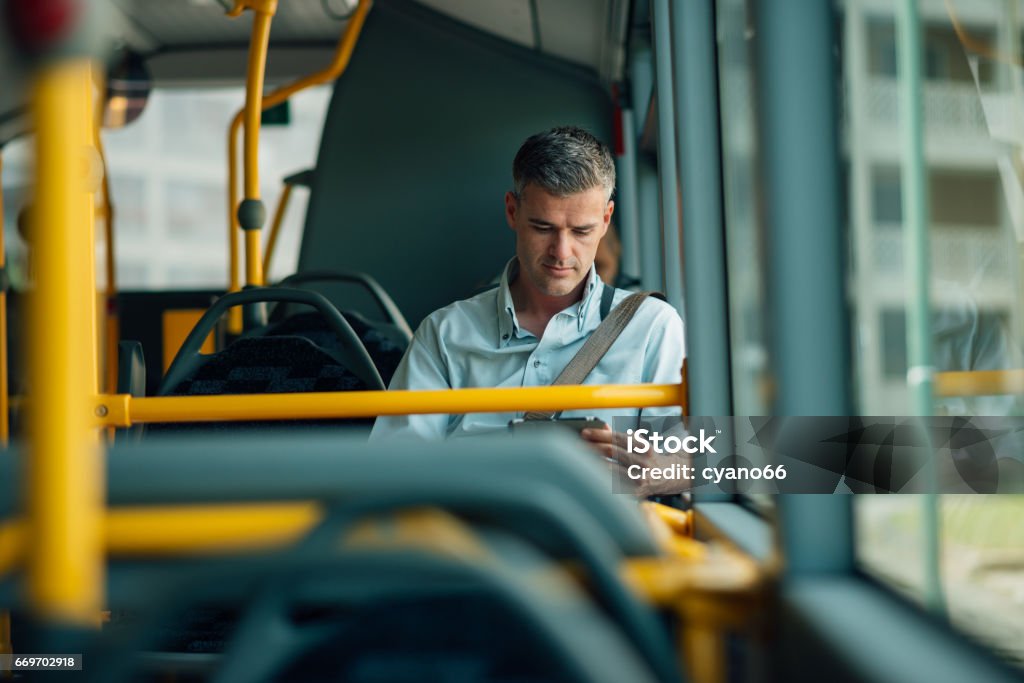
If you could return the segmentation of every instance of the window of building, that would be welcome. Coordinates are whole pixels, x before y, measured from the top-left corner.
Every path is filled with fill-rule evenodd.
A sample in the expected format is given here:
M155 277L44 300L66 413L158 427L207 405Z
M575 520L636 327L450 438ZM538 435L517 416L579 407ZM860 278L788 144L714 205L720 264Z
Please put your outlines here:
M1004 220L1004 208L998 172L992 169L984 169L936 167L929 169L929 180L930 219L935 225L966 226L981 228L997 228ZM873 167L871 180L872 218L879 227L897 227L902 223L901 176L899 167L887 164Z
M900 171L898 167L888 166L879 166L874 169L872 176L872 213L875 223L881 226L898 226L902 221L902 209Z
M963 48L951 24L927 23L924 28L925 33L923 63L925 79L929 81L944 82L974 83ZM899 65L896 44L896 28L892 16L875 16L867 20L867 51L868 73L873 76L897 78ZM996 34L994 27L971 24L965 26L972 38L982 43L994 45ZM980 66L982 83L990 83L993 73L990 65L985 64Z
M726 250L730 320L730 336L734 410L737 415L762 415L770 413L770 386L766 331L764 321L766 305L764 279L765 237L762 215L756 209L756 189L759 183L754 86L753 40L749 30L750 22L749 8L743 0L724 0L718 3L719 50L720 78L723 192L725 201Z
M226 287L228 280L227 184L226 131L231 119L244 102L244 88L154 90L142 116L130 126L103 132L116 214L115 238L120 289L173 288L177 289ZM301 92L290 101L291 123L263 127L260 140L261 192L268 216L272 216L282 191L282 178L315 165L321 131L331 91L328 86ZM295 271L308 191L293 191L290 206L285 216L268 280L279 279ZM269 229L269 217L263 239L265 245Z

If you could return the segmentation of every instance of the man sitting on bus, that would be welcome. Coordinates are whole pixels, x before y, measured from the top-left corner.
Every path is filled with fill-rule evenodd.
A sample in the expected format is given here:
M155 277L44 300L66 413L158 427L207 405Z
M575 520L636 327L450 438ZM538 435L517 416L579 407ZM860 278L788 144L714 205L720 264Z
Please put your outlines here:
M390 389L428 389L541 386L551 384L601 322L600 304L605 286L594 269L595 254L612 218L615 169L609 149L591 134L577 127L560 127L532 136L523 143L513 162L514 190L505 194L506 221L516 234L516 256L509 261L497 287L437 310L423 321L391 382ZM656 298L647 298L610 349L586 378L585 384L680 383L684 350L683 323L674 308ZM398 435L438 438L472 435L503 429L519 414L482 413L461 415L380 416L371 436ZM658 416L679 414L679 407L565 411L563 418L595 416L610 424L612 416ZM611 431L584 430L583 437L599 445L611 443ZM615 289L613 306L631 293Z

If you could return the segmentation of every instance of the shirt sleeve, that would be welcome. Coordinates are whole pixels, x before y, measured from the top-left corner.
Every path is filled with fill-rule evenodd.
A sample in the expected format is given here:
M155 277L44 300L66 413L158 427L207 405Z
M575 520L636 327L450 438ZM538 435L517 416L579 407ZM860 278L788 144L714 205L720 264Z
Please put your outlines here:
M685 354L685 339L682 320L674 308L667 304L659 305L660 310L654 322L644 354L643 382L658 384L679 384L682 380L682 365ZM646 407L642 411L642 416L675 416L681 414L681 407L677 406Z
M430 390L451 388L447 364L443 356L436 324L433 318L427 318L417 330L390 383L389 390ZM370 436L370 440L397 438L442 439L446 436L450 416L442 414L380 416L376 420Z

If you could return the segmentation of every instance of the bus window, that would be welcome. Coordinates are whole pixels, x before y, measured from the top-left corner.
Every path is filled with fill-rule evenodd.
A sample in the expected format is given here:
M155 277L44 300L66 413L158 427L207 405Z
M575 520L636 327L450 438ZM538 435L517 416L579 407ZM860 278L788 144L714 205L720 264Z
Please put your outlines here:
M19 217L30 200L34 173L33 138L27 135L15 139L3 146L3 167L2 176L4 243L7 251L7 267L11 285L15 289L22 289L27 282L27 247L18 229Z
M764 226L757 208L757 190L759 175L756 139L756 116L752 45L748 29L751 20L743 0L726 0L718 4L719 48L719 80L722 145L723 184L729 281L730 343L733 372L733 399L735 415L765 415L770 413L771 398L768 392L768 359L764 321Z
M1021 94L1022 70L1007 55L1020 55L1021 23L1016 7L995 3L952 2L947 10L922 11L922 109L925 147L923 177L927 200L931 307L926 318L936 378L933 415L1021 415L1020 387L987 388L964 374L967 389L949 390L942 377L949 372L1012 371L1022 368L1024 292L1020 275L1024 218L1015 208L1022 201L1018 166L1013 161L1024 141L1001 123L1024 105ZM860 413L904 415L918 411L908 388L908 337L912 323L906 291L906 254L905 124L900 114L903 83L893 14L848 1L844 18L843 70L848 177L851 304L855 314L854 364ZM951 621L1011 660L1024 665L1020 634L1023 627L1024 563L1020 519L1024 509L1024 496L942 495L934 504L939 514L929 513L929 496L859 496L855 499L857 556L863 569L915 600L948 613ZM1011 438L994 443L999 479L1019 476L1024 467L1019 440Z
M716 6L719 31L718 51L723 190L728 281L730 348L733 408L736 415L769 415L772 411L772 386L766 333L765 262L766 255L765 227L762 213L758 209L758 189L760 178L756 128L755 69L751 30L752 18L744 0L724 0ZM742 497L762 512L770 511L775 501L772 495L754 494ZM736 446L738 454L757 459L756 448L738 438ZM753 454L745 449L755 448Z
M227 125L245 99L243 87L155 90L139 120L123 128L104 132L115 209L118 280L121 289L179 289L223 287L227 281L226 174L225 147ZM261 136L262 193L269 213L274 210L281 195L283 177L314 166L331 89L322 86L299 93L290 101L290 121L285 125L264 125ZM274 281L295 272L308 192L295 190L284 218L269 280Z

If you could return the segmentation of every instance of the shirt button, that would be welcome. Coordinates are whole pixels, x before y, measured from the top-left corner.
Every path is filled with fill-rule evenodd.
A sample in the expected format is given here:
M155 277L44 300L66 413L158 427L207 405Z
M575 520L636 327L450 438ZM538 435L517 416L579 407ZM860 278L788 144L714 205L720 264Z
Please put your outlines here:
M503 340L508 340L509 338L509 334L505 333L507 334L503 334L502 337Z
M541 365L541 361L537 360L535 360L533 365L534 365L535 368L539 368Z

